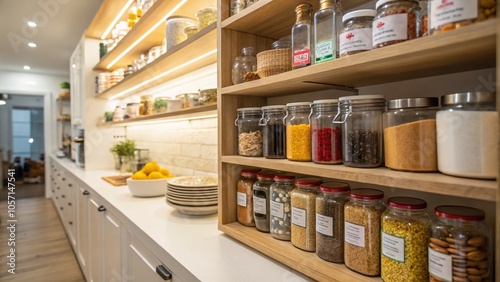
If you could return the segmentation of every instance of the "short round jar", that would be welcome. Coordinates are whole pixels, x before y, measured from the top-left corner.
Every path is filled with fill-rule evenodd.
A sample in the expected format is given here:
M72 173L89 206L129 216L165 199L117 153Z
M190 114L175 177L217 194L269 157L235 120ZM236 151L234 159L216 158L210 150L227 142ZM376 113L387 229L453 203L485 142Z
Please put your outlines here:
M217 21L217 8L213 7L208 7L200 10L196 13L196 17L198 21L199 26L199 30L203 29L204 28Z
M343 27L341 31L340 30L339 41L340 57L343 57L366 51L371 50L373 46L372 41L372 28L373 20L376 14L376 10L366 9L358 10L347 13L342 17Z
M418 20L420 9L418 2L413 0L380 0L376 2L376 8L377 14L374 19L372 24L373 30L373 48L378 48L406 41L412 39L417 38L418 24Z

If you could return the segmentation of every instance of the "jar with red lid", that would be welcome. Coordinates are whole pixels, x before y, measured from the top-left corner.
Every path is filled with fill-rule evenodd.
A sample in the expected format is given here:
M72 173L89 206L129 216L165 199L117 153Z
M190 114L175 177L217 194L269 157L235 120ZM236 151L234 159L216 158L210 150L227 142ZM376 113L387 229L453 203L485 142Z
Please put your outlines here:
M321 258L328 261L338 263L344 263L344 206L349 200L348 192L350 191L350 187L347 183L337 182L328 182L320 184L320 191L316 198L316 255Z
M344 258L346 267L356 272L369 276L378 276L380 273L380 225L381 216L386 207L383 202L384 192L380 190L367 188L352 189L349 194L350 200L344 205L344 228L345 232L344 245Z
M290 192L296 188L295 183L295 175L284 173L274 175L274 183L270 187L270 214L271 218L270 223L270 233L274 238L287 241L291 241L291 205Z
M291 226L291 243L296 247L306 251L314 252L316 249L316 224L315 220L316 202L316 196L319 191L319 187L322 181L321 178L309 177L311 178L302 178L295 180L296 189L291 192L291 205L292 209Z
M238 222L246 226L255 226L253 207L253 186L257 179L257 174L261 169L243 169L240 173L240 178L237 184L237 216Z
M257 182L254 183L253 188L253 203L254 217L255 225L258 230L262 232L269 232L270 219L270 209L269 192L271 184L274 183L274 173L270 172L258 172L257 175Z
M326 100L319 100L313 101L311 108L310 120L312 152L312 161L321 164L338 164L342 163L341 131L340 125L337 123L333 123L333 120L338 113L338 99L328 99Z
M444 205L442 206L437 206L434 211L434 216L431 226L428 253L429 251L429 272L431 281L455 281L457 277L461 277L467 281L493 281L492 232L490 228L485 222L485 215L484 211L479 209L465 206Z
M426 212L427 203L421 199L409 197L392 197L387 200L387 208L382 215L381 226L381 276L384 281L398 281L404 276L406 281L429 281L428 268L428 257L427 244L429 237L430 218Z

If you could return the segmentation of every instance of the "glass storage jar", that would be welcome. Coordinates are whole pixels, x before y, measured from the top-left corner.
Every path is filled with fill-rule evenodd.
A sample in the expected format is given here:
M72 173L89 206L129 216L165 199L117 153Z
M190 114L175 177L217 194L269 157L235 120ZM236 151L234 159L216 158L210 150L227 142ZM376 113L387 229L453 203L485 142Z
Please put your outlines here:
M376 10L365 9L349 12L342 17L343 27L340 32L339 39L339 49L340 57L343 57L366 51L371 50L373 46L372 41L372 26L373 20L376 14Z
M263 136L263 155L265 158L272 159L286 158L285 149L286 144L285 131L285 125L283 119L286 115L286 105L273 105L271 106L265 106L261 108L262 112L262 117L259 122L259 125L262 126Z
M127 103L125 110L124 119L133 119L138 117L139 115L139 110L140 104L138 103Z
M249 81L251 80L253 74L257 69L257 65L256 52L254 47L244 47L241 51L241 56L235 58L233 65L232 72L232 78L233 84L237 84Z
M310 102L295 102L286 104L287 110L287 114L284 119L286 126L286 154L288 160L299 161L311 161L311 135L309 117L311 111Z
M498 135L498 114L495 109L495 92L468 92L445 95L441 97L442 109L436 114L437 138L438 164L438 170L443 173L456 176L489 179L495 179L498 171L497 145Z
M435 97L427 98L412 98L389 100L387 103L387 111L383 114L384 134L384 159L386 167L396 170L420 172L428 172L437 171L436 119L435 121L436 112L439 110L439 99Z
M153 110L153 99L151 95L144 95L140 97L140 102L141 104L139 108L139 114L142 115L148 115L152 114Z
M316 224L315 220L316 202L316 196L318 193L319 187L322 181L321 178L316 178L313 177L309 178L300 178L294 181L297 188L291 191L291 206L292 210L291 225L291 243L298 248L306 251L315 252L316 248Z
M245 9L246 5L245 4L245 0L231 0L230 3L230 14L231 16L236 14L240 12Z
M407 197L392 197L387 200L387 209L382 213L381 228L381 276L384 281L400 281L403 276L405 281L413 282L429 281L428 268L428 253L427 244L429 237L430 218L426 212L427 203L423 200L417 198Z
M344 209L345 235L344 242L344 258L346 267L356 272L369 276L378 276L380 273L380 250L381 242L380 238L381 216L386 207L383 201L384 194L381 190L366 188L352 189L349 194L350 200L345 204Z
M270 231L270 187L273 182L274 184L274 173L270 172L258 172L257 175L257 182L254 183L253 188L253 205L255 225L258 231L269 233Z
M340 114L339 112L340 119L336 117L333 123L341 123L342 132L343 160L344 165L354 167L377 167L382 164L383 152L383 127L382 118L385 107L385 98L381 95L360 95L358 96L348 96L339 98Z
M291 241L291 205L290 192L296 188L295 183L295 175L283 173L279 173L274 175L274 183L270 187L270 214L271 218L270 223L270 232L273 237L280 240Z
M373 48L378 48L406 41L412 39L417 38L418 27L417 26L420 9L418 2L414 0L380 0L376 2L376 8L377 14L373 20L373 32L372 34Z
M257 179L257 174L261 169L242 169L240 173L240 178L237 184L237 218L239 223L246 226L255 226L253 207L253 186Z
M437 206L434 211L434 216L431 226L429 245L429 272L431 281L455 281L455 278L462 277L468 281L493 281L492 233L490 227L485 224L485 212L475 208L462 206L444 205L442 206Z
M338 99L330 99L326 100L319 100L313 101L311 108L310 121L312 153L312 161L321 164L338 164L342 163L341 132L340 125L332 122L334 118L338 113Z
M155 98L153 106L153 109L154 113L160 113L167 112L168 108L168 102L171 98L169 97L164 96Z
M419 0L419 4L421 9L419 17L418 28L418 36L421 37L429 35L429 25L428 10L427 5L428 7L428 1L426 0Z
M166 51L169 51L173 47L178 44L182 42L187 38L185 32L184 34L184 29L188 26L197 26L198 24L196 20L188 17L176 15L175 16L171 16L166 19Z
M344 206L349 200L348 192L351 190L347 183L335 182L327 182L320 185L320 191L316 198L316 255L324 260L337 263L344 263Z
M210 89L205 89L199 90L198 97L198 105L203 105L212 104L217 102L217 88L208 88Z
M235 121L235 125L238 126L238 152L240 156L262 157L262 148L263 144L262 135L262 129L259 125L259 121L262 115L261 108L257 107L251 107L247 108L237 108L237 118Z
M188 26L184 28L184 32L186 36L186 39L196 34L199 30L200 29L196 26Z
M200 30L217 21L217 8L213 7L209 7L201 9L196 13L196 17L198 21L199 29Z

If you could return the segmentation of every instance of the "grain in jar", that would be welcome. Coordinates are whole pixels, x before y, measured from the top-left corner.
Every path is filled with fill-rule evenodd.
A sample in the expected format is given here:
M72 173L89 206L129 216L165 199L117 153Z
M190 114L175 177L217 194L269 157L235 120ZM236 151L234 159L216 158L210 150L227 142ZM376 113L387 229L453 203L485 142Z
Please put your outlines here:
M262 148L263 144L262 135L262 129L259 125L259 120L261 119L262 113L261 108L257 107L251 107L247 108L237 108L237 119L235 120L235 124L238 128L238 152L240 156L258 157L262 156Z
M184 34L184 29L188 26L197 26L197 20L188 17L175 15L177 16L171 16L167 18L166 23L166 51L168 51L176 45L182 42L187 38L185 32Z
M311 161L311 136L309 119L310 111L311 111L310 102L295 102L286 104L287 108L287 114L285 118L286 128L286 154L288 160L297 161Z
M345 235L344 242L344 259L346 267L356 272L369 276L378 276L380 273L380 238L381 216L385 208L383 201L384 194L381 190L366 188L353 189L349 194L350 201L345 204L344 209Z
M201 9L196 13L196 17L198 21L199 26L199 30L200 30L217 21L217 8L213 7L208 7L206 8Z
M291 229L291 243L296 247L306 251L314 252L316 249L316 223L315 225L316 197L322 180L319 178L300 178L294 181L297 188L291 191L292 222Z
M254 183L253 188L254 219L257 230L264 232L269 232L270 220L270 187L273 182L274 184L274 174L271 172L258 172L257 175L257 181Z
M371 50L373 46L372 39L372 26L373 20L376 14L376 10L365 9L349 12L342 17L343 27L341 31L340 30L339 41L340 57L344 57L366 51Z
M253 211L253 186L257 179L257 174L260 169L243 169L240 173L240 178L237 183L237 218L239 223L248 226L255 226L254 216Z
M431 224L431 231L429 243L429 265L430 281L469 281L473 282L492 281L493 274L492 261L492 233L490 227L486 225L484 211L472 207L448 205L444 205L435 207L433 220Z
M270 213L271 217L270 226L270 232L273 238L286 241L291 241L291 205L290 192L296 188L295 183L295 177L293 174L279 173L274 176L274 182L270 187Z
M320 185L320 191L316 198L316 255L324 260L337 263L344 263L344 206L349 200L348 192L351 190L347 183L335 182L325 182Z
M417 198L407 197L392 197L387 200L387 208L382 215L381 226L381 277L385 282L400 281L403 276L405 281L412 282L429 281L428 268L428 257L427 244L429 237L430 218L426 212L427 205L425 201Z

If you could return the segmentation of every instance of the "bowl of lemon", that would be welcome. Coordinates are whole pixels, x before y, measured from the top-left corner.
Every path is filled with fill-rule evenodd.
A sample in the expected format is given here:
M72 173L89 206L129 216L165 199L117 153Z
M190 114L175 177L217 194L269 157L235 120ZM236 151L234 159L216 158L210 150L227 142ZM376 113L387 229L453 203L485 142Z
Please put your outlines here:
M165 194L167 186L167 179L174 177L174 175L169 172L168 169L161 167L154 161L148 163L140 170L135 172L131 177L127 179L127 185L131 194L137 197L154 197L166 195Z

